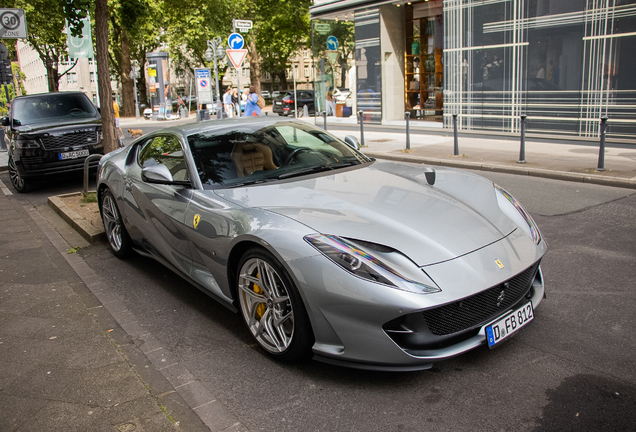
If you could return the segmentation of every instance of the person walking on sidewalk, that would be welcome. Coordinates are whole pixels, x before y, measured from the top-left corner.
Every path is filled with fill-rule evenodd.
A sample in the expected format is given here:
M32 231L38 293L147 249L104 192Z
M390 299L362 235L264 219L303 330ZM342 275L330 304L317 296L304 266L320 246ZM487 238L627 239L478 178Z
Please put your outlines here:
M223 103L226 114L228 118L232 118L234 109L233 108L232 98L231 91L231 87L228 87L225 92L223 96Z
M122 130L120 126L120 118L119 114L120 108L116 100L116 96L113 96L113 108L115 115L115 127L116 127L119 139L119 146L123 148L123 141L124 135Z
M258 94L256 93L255 86L251 85L249 88L249 92L247 98L244 115L245 117L254 116L260 116L261 112L261 108L258 104Z

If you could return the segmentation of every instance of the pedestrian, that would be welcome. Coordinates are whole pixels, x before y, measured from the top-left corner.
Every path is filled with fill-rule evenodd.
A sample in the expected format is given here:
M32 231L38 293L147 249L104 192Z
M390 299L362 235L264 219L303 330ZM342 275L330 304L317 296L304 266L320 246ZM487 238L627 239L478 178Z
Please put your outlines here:
M116 100L115 96L112 97L113 103L113 108L115 115L115 122L116 130L118 131L119 139L119 143L120 147L123 147L123 141L124 135L122 130L120 126L120 115L119 117L120 108Z
M247 95L244 115L245 117L252 116L260 116L261 112L261 108L258 104L258 94L256 93L255 86L251 85L249 88L249 92Z
M239 118L241 115L241 108L239 102L238 90L237 88L233 88L231 98L234 109L234 111L237 115Z
M223 102L225 111L228 118L232 118L233 116L233 107L231 91L231 87L228 87L225 92L223 96Z

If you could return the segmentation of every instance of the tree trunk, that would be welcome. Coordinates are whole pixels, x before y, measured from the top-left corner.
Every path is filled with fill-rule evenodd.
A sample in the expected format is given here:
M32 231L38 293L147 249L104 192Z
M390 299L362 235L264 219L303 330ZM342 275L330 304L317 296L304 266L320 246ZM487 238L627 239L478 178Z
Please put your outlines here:
M133 81L130 77L131 68L130 49L130 43L128 35L125 29L122 29L121 38L121 71L122 93L123 104L121 116L124 117L131 117L135 115L135 104L134 85Z
M283 92L288 90L287 87L286 71L284 70L278 74L279 80L279 91L283 91Z
M58 71L57 66L50 57L45 57L45 65L47 73L47 80L49 92L59 92L59 75Z
M104 152L108 153L118 148L118 141L115 130L115 119L112 101L110 82L108 51L109 40L108 35L108 0L96 0L95 5L95 27L98 75L98 83L101 105L102 126L104 145Z
M261 94L260 73L260 58L257 51L255 37L250 40L248 54L248 60L250 64L250 78L251 84L255 87L257 94Z

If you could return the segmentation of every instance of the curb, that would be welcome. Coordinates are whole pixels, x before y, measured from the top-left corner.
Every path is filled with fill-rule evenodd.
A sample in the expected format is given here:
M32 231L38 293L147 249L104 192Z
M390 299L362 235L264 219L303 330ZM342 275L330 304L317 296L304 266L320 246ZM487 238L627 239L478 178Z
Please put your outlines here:
M596 176L587 174L583 174L534 168L528 168L491 164L482 164L473 162L446 160L426 158L418 156L409 156L391 155L383 153L367 152L362 149L363 153L368 156L380 159L403 162L419 163L439 166L497 172L510 174L531 176L566 181L586 183L632 189L636 189L636 180L626 179L615 177Z
M48 205L68 223L74 229L85 239L91 244L101 241L106 239L105 231L90 224L78 214L69 207L61 198L66 197L81 195L80 191L75 193L72 193L48 197Z

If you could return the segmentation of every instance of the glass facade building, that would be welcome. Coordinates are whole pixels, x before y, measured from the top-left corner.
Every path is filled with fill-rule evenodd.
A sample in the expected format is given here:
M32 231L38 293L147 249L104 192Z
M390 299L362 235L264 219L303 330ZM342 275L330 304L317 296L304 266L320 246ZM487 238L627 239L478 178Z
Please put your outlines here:
M636 138L636 0L434 0L415 2L395 2L354 0L324 1L316 0L310 11L312 19L317 98L329 99L329 92L342 87L351 90L353 111L363 110L367 121L387 123L402 120L405 113L429 126L452 127L452 116L456 114L460 130L483 130L517 134L520 129L520 116L527 116L526 131L553 135L598 137L601 117L608 117L607 138L632 140ZM330 36L338 38L333 29L345 25L349 30L349 53L326 43ZM336 62L329 60L329 55L339 57Z

